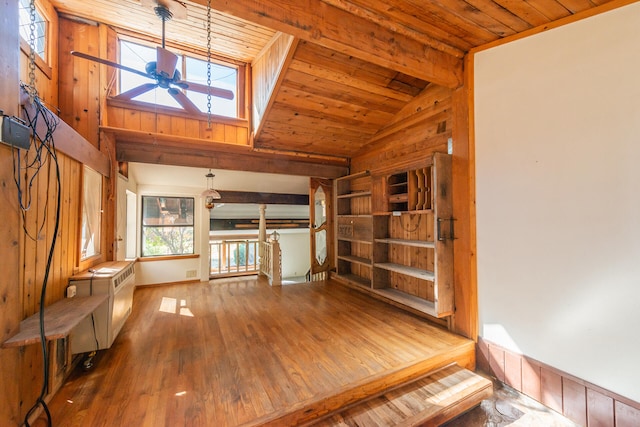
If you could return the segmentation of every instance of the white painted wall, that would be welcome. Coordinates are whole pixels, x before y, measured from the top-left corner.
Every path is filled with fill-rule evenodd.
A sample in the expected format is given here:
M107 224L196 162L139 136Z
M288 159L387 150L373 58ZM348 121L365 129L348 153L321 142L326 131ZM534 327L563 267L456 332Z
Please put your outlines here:
M282 253L282 278L304 276L310 268L310 234L309 229L299 229L295 230L279 230L280 236L279 241Z
M194 258L167 260L160 261L136 262L136 286L142 286L166 283L200 280L201 262L201 258ZM196 270L196 277L187 277L187 271L192 271Z
M634 400L640 401L640 372L637 361L640 350L640 120L640 3L635 4L479 53L475 54L475 123L477 195L478 282L481 335L487 339L524 354Z
M194 251L200 258L165 260L158 260L136 263L136 282L138 286L151 285L192 280L209 281L209 221L210 213L204 206L204 201L200 196L203 188L179 186L139 184L135 187L138 199L138 206L141 206L141 197L147 195L160 195L182 197L195 197L195 238ZM279 230L281 235L280 242L283 253L283 277L304 276L310 267L310 258L309 229L299 230ZM308 207L290 206L286 207L276 206L268 206L267 211L267 218L302 217L308 218ZM136 219L137 223L137 236L141 233L141 219L139 214ZM140 237L137 237L137 253L140 253ZM195 270L195 277L186 274ZM213 212L214 216L220 211L217 207ZM238 231L229 233L236 235ZM257 217L254 213L251 217ZM266 230L270 233L274 230Z

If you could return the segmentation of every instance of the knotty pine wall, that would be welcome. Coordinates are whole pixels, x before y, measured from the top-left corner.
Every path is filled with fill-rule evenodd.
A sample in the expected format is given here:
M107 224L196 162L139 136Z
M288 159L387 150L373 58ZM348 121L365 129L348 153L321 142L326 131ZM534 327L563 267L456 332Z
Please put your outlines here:
M107 76L101 76L101 70L112 75L113 71L107 71L107 66L101 67L98 63L74 57L69 53L73 50L98 56L105 50L101 48L101 36L105 38L106 28L73 21L67 18L60 18L59 69L60 117L95 147L99 149L100 96L106 89L103 84L106 80Z
M434 85L427 88L417 98L401 111L387 127L378 133L373 144L352 160L352 173L370 169L372 176L391 173L424 167L434 152L447 152L448 142L452 135L452 90ZM433 284L418 280L403 277L401 290L407 293L433 299ZM422 260L424 268L433 269L433 255L428 256L430 251L407 248L413 252L423 252ZM404 250L390 251L391 257L401 257L406 254ZM363 256L370 256L371 245L362 245ZM416 217L411 215L406 218L413 225L408 228L414 228ZM423 232L427 232L428 227L420 227ZM365 278L371 272L366 270ZM360 197L357 203L362 203ZM391 273L392 278L397 273Z
M293 36L280 33L272 40L270 45L265 48L259 57L255 59L252 65L253 112L253 128L257 130L268 108L268 104L272 94L277 85L278 78L280 75L290 51L296 49L291 49L294 40Z
M17 332L20 321L38 311L49 249L54 232L56 189L56 176L54 163L44 163L30 190L31 205L22 216L18 207L17 192L13 174L14 153L3 144L0 148L0 164L2 236L0 255L4 265L0 288L0 322L3 341ZM68 58L57 49L67 49L73 41L91 40L98 32L98 26L92 31L75 31L78 26L65 19L59 19L51 4L43 0L38 3L49 22L50 49L47 53L48 66L38 61L36 72L36 87L40 98L50 110L57 112L94 146L99 147L98 131L99 95L94 85L85 83L95 77L96 71L90 67L69 68ZM58 150L58 158L61 180L61 211L57 242L47 283L45 306L64 298L69 277L78 271L106 259L109 255L109 225L103 231L103 256L83 264L79 262L80 205L81 201L83 164ZM6 398L0 400L0 425L20 425L26 413L37 398L42 385L43 360L39 344L0 350L0 386ZM18 64L14 66L3 66L0 70L3 95L0 108L10 115L21 115L19 81L28 82L28 49L22 44L18 35L18 2L0 2L2 44L0 50L1 64ZM67 343L63 340L49 342L51 366L49 392L56 392L70 367L70 357L65 350ZM105 216L114 210L113 203L109 204L110 180L104 178ZM31 170L23 176L22 190L26 192L25 182L34 174ZM34 159L33 148L22 158ZM59 64L63 64L63 74L58 74Z
M378 133L372 140L372 145L368 145L361 153L353 157L351 163L351 173L355 173L365 170L370 170L372 174L384 174L421 167L433 152L447 152L448 141L452 134L452 90L433 85L428 87L410 103L397 114L389 125Z
M116 134L121 130L137 132L141 132L147 135L159 134L212 142L248 146L249 138L248 121L241 119L237 119L218 117L209 124L206 114L199 118L195 118L190 114L179 111L171 111L167 108L159 107L151 107L142 103L108 100L106 125ZM140 135L141 143L151 141L148 137Z
M19 230L20 218L16 203L17 192L13 182L12 163L13 159L11 149L4 144L0 144L0 225L0 255L3 265L0 281L0 339L6 340L16 331L22 318L22 297L20 277L20 234ZM4 65L18 63L20 57L19 48L20 39L18 31L18 11L17 2L9 1L0 1L0 36L2 40L0 47L0 87L1 94L0 105L6 115L19 115L18 103L19 91L18 87L19 77L19 68ZM0 349L0 385L4 398L0 399L0 422L9 425L17 425L21 414L20 403L23 397L21 390L21 373L25 372L25 359L19 348Z

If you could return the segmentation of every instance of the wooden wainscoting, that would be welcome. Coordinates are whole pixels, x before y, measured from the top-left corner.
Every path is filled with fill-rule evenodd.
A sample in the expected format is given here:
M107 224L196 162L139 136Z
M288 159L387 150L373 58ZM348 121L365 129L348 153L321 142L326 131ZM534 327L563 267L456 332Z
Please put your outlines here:
M479 338L477 346L477 360L478 368L492 374L500 381L530 397L583 426L614 427L631 427L640 426L640 404L528 357L509 351L498 345Z

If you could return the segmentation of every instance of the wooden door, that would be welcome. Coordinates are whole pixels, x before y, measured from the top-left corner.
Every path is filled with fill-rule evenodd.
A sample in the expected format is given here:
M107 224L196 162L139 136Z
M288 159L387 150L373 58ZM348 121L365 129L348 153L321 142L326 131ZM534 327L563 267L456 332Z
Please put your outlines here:
M310 212L311 274L311 280L322 280L328 278L328 271L332 268L333 217L332 199L333 201L332 181L327 179L311 178L310 181L310 200L309 198Z

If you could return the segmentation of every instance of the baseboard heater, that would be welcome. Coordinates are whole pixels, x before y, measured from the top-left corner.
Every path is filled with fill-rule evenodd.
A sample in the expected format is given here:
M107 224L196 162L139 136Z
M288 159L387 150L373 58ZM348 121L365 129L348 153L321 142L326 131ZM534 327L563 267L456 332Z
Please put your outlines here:
M71 277L69 287L75 286L76 296L86 296L104 294L108 294L108 299L71 331L70 338L71 353L76 354L90 352L110 348L131 312L135 285L135 270L133 261L105 262L87 271Z

